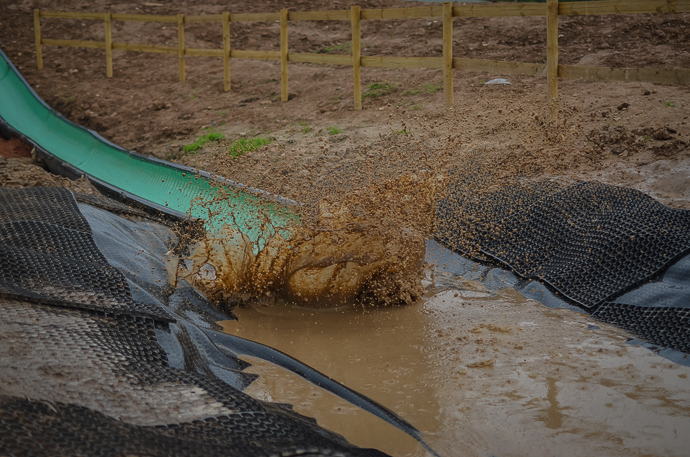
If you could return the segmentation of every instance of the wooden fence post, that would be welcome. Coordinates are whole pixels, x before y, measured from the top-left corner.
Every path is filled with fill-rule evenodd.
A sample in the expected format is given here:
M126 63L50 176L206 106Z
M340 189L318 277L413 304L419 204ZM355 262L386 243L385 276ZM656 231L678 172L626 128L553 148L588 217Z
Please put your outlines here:
M361 89L361 16L361 6L351 6L351 23L352 45L353 72L354 84L354 110L362 110Z
M453 80L453 52L452 48L453 32L453 8L451 2L443 3L443 59L444 81L444 91L446 102L446 106L450 108L454 107Z
M185 82L185 50L184 27L184 14L178 14L177 18L178 30L178 50L179 72L179 78L180 82Z
M558 108L557 104L558 94L558 0L547 0L547 72L548 94L548 101L550 109L551 121L555 124L558 119Z
M41 41L40 22L40 13L39 9L34 9L34 23L35 35L37 58L37 67L39 70L43 69L43 61Z
M112 78L113 74L112 47L112 13L105 13L105 36L106 58L106 72L108 78Z
M280 12L280 41L281 63L281 101L288 101L288 37L287 33L288 15L288 10L283 8Z
M224 70L223 74L224 78L224 89L226 92L231 90L230 67L230 54L231 50L230 33L230 14L227 12L223 12L222 17L223 15L223 66Z

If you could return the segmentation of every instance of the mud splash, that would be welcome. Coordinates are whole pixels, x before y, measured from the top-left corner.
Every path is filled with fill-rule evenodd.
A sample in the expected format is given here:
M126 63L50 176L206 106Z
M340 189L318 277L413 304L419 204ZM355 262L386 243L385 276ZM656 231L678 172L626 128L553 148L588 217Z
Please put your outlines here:
M206 296L220 303L234 304L255 300L272 303L279 301L306 307L328 308L354 304L371 305L377 304L390 305L413 303L420 298L422 291L421 281L424 275L425 239L433 233L435 201L444 182L443 176L423 173L406 175L368 186L339 198L323 198L311 214L303 212L300 222L287 227L264 227L262 233L273 233L256 241L236 228L227 225L218 233L209 233L193 244L179 266L177 277L189 281L204 292Z

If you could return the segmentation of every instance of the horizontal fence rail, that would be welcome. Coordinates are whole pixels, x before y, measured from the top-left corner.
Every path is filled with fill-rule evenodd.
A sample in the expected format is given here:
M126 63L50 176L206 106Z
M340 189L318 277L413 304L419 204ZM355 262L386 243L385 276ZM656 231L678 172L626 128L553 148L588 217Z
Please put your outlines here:
M548 97L552 120L557 120L558 78L609 81L632 81L656 83L690 85L690 69L640 68L617 68L558 64L558 16L617 14L676 13L690 12L690 0L618 0L571 2L546 1L548 3L523 3L454 5L450 3L422 7L367 9L354 6L347 10L291 12L285 9L275 13L228 13L205 15L157 15L102 13L34 11L34 24L38 68L43 69L42 46L56 46L104 49L106 53L106 77L112 77L113 50L178 55L179 81L185 81L185 57L219 57L223 59L224 91L230 91L230 59L278 60L281 64L281 101L288 101L288 62L352 66L354 83L354 107L361 110L361 67L443 69L444 93L447 107L453 107L453 70L547 77ZM542 16L546 17L547 63L543 64L452 57L453 18L496 17L512 17ZM416 18L440 18L443 22L443 57L408 57L361 56L361 20L402 20ZM352 31L352 55L331 55L288 52L288 23L292 21L350 21ZM112 21L131 21L178 24L178 46L165 46L116 42L112 40ZM231 24L241 22L280 22L280 51L232 50L230 44ZM105 41L46 39L41 37L41 18L96 20L105 21ZM185 47L184 24L217 23L223 27L223 49L198 49Z

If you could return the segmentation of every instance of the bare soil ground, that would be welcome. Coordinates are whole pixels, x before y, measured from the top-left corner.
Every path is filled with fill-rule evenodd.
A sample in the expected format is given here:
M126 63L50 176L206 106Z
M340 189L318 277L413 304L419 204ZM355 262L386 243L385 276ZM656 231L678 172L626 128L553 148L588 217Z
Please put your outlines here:
M268 12L286 8L299 11L348 8L354 3L366 8L409 6L416 4L397 0L339 1L240 1L228 6L226 2L189 0L166 4L119 1L74 1L67 7L60 2L38 0L0 3L0 45L43 99L70 119L95 130L113 142L136 151L212 171L244 183L304 201L357 183L363 174L387 174L394 158L410 167L444 171L450 168L493 170L500 179L513 174L580 179L595 179L639 188L673 206L690 208L690 88L639 83L560 81L560 121L554 128L548 121L545 78L509 77L512 85L483 85L485 81L505 75L455 72L455 108L444 109L441 70L363 68L364 110L354 112L351 68L310 64L290 64L290 102L280 103L279 62L232 60L232 92L222 90L222 64L218 58L187 58L187 82L179 82L175 56L114 51L114 78L105 78L105 56L103 50L44 47L44 70L36 70L31 9L161 14L236 12ZM690 68L690 15L686 14L567 17L560 18L560 63L612 66ZM474 18L454 20L454 56L534 62L545 62L545 18ZM414 56L441 56L441 21L421 19L402 21L364 21L362 28L363 55ZM290 22L290 52L349 53L349 22ZM113 28L114 41L176 46L177 29L167 24L117 22ZM233 49L278 50L279 29L276 23L232 24ZM103 40L103 24L99 21L43 19L43 37ZM187 46L220 48L222 41L220 25L193 24L186 27ZM266 137L272 144L235 158L227 153L235 140ZM210 131L221 132L225 139L208 143L192 154L182 148ZM387 85L381 90L366 89L370 84Z

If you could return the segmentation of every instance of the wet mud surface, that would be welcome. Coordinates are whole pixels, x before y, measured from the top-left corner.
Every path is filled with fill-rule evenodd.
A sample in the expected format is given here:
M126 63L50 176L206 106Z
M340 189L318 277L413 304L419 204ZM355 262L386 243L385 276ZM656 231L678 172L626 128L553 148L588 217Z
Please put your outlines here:
M549 309L508 288L493 293L477 282L446 278L444 289L431 293L416 305L365 311L348 309L324 311L284 307L247 306L236 310L239 321L224 321L224 331L279 348L394 410L423 432L427 442L442 455L495 456L547 455L640 456L682 456L690 444L690 385L687 381L690 368L671 362L646 349L626 343L630 336L617 328L591 320L587 315L564 309ZM253 359L250 371L262 375L247 391L260 398L293 403L298 411L314 415L321 425L339 432L356 445L375 447L393 455L425 456L425 451L400 432L293 375Z

